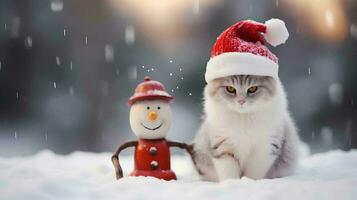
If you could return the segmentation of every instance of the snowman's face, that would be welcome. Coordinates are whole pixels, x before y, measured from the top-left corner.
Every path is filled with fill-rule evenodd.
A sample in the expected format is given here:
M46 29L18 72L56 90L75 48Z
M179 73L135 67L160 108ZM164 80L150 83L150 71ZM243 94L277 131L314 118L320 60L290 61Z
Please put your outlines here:
M130 113L130 124L133 131L139 138L144 139L157 139L166 137L167 134L171 125L172 116L170 104L168 102L161 100L146 100L144 101L139 101L135 103L131 106Z

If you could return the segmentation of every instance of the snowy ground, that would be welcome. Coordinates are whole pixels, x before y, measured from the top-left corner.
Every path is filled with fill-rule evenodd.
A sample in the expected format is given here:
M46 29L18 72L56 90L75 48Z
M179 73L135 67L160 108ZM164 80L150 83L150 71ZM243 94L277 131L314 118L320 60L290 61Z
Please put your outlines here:
M206 200L213 199L290 199L357 199L357 150L346 152L336 150L322 154L318 154L305 158L301 163L296 175L280 179L255 181L245 178L241 180L231 180L220 183L212 183L199 181L193 172L191 163L186 156L175 156L172 161L179 180L167 182L151 178L128 177L116 182L114 178L114 172L111 165L109 153L96 154L92 153L76 152L66 156L56 155L49 151L43 151L34 156L14 158L0 158L0 199L4 200L23 199L34 199L38 200L45 199L115 199L119 200L130 199L136 199L140 200L151 199L159 200L164 199L202 199ZM127 173L132 169L132 157L122 157L124 169Z

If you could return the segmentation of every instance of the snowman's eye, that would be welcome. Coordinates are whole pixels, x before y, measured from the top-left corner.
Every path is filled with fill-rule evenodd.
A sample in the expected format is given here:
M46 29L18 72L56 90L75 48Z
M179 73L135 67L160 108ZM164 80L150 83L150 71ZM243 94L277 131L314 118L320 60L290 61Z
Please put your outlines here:
M159 110L162 108L159 106L156 108Z
M147 106L147 110L151 109L149 108L151 107Z

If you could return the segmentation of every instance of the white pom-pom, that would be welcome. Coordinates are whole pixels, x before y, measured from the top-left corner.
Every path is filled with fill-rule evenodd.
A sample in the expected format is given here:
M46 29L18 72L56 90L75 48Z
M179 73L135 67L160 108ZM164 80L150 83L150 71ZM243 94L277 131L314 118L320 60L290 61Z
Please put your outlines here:
M265 40L274 47L284 43L288 39L289 35L289 34L284 22L283 21L279 19L274 18L265 22L266 28L267 26L266 32L264 35Z

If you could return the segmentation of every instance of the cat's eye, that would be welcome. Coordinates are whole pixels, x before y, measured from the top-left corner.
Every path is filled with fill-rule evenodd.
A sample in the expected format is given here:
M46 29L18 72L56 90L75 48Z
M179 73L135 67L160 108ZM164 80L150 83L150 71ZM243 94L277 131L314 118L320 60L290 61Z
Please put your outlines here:
M232 86L226 86L226 90L228 93L235 94L236 93L236 89Z
M159 106L156 108L159 110L162 108Z
M151 107L147 106L147 110L151 109L149 108Z
M250 94L255 93L257 91L258 87L257 86L253 86L251 87L246 91Z

